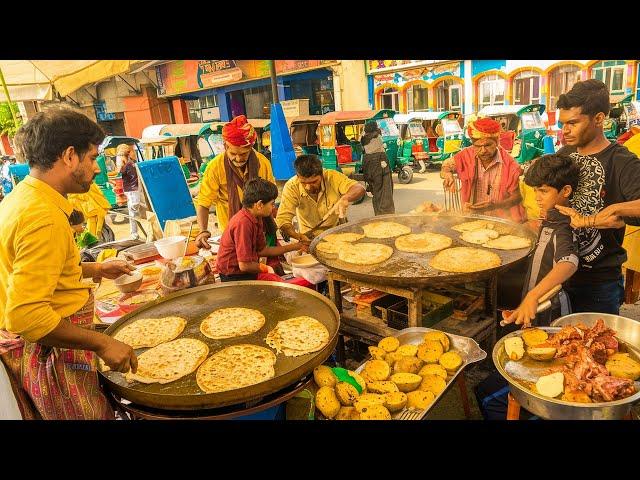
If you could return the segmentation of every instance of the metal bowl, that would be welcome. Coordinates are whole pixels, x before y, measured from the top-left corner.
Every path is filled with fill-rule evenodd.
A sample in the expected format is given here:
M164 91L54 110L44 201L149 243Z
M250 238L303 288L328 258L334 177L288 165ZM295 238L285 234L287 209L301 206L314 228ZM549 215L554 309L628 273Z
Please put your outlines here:
M498 371L510 383L510 392L523 408L545 419L582 420L612 420L625 418L630 412L632 405L640 400L640 382L635 382L637 392L633 395L623 399L609 402L589 403L568 402L542 396L534 392L521 383L510 374L517 368L524 375L538 376L550 366L550 362L541 362L525 359L515 362L509 359L505 352L504 345L506 339L515 336L521 335L521 331L515 331L501 338L495 345L492 355L493 361ZM593 313L578 313L562 317L553 322L551 327L538 327L551 334L559 331L562 326L580 323L590 326L594 325L598 318L602 318L606 325L616 331L618 339L624 343L629 353L638 360L640 359L640 323L634 320L616 315Z

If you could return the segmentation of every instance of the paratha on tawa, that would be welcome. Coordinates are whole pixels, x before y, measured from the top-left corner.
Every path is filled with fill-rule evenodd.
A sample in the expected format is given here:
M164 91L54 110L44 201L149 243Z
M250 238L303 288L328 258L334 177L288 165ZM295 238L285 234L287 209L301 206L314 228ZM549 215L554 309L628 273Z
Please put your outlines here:
M268 345L273 348L279 353L283 353L287 356L298 356L318 351L324 347L329 341L329 333L326 327L320 322L312 317L304 316L300 316L279 322L274 329L270 331L265 340Z
M435 233L426 232L418 234L411 234L398 237L395 241L395 246L397 250L405 252L418 253L425 253L437 251L451 246L452 240L450 237Z
M317 244L316 249L320 254L331 256L336 256L340 250L346 242L330 242L322 241Z
M259 310L237 307L225 308L216 310L207 316L200 325L200 330L202 334L209 338L216 339L221 339L242 336L251 334L261 329L265 322L265 317Z
M140 319L126 325L115 334L113 338L127 344L134 349L148 347L154 347L160 344L177 338L183 331L186 326L187 322L184 318L172 316L173 317Z
M484 270L496 267L501 265L501 258L496 254L487 250L469 247L455 247L440 251L431 259L429 263L432 268L448 272L465 273Z
M366 224L362 226L365 236L371 238L390 238L411 233L411 228L407 226L394 222L379 221Z
M504 235L496 239L490 240L482 245L486 247L504 250L512 250L516 249L527 248L531 246L531 242L528 238L512 235Z
M454 230L460 232L471 231L481 229L493 229L494 223L486 220L478 220L474 221L466 222L450 227Z
M322 239L327 242L354 242L361 239L365 236L364 234L350 233L339 233L335 234L329 234Z
M144 383L155 383L166 384L177 380L195 371L206 358L209 352L208 346L200 340L189 338L183 338L161 344L142 353L138 358L138 366L136 374L128 373L124 375L128 382L137 381Z
M499 237L499 233L494 230L490 229L476 229L478 230L466 231L461 233L460 238L464 241L475 244L480 245L484 244L490 240L494 239Z
M338 253L338 259L346 262L359 265L370 265L380 263L385 261L393 255L393 248L384 244L374 243L360 243L358 244L343 244Z
M227 347L214 354L201 365L196 375L196 380L200 389L207 393L214 393L232 390L260 383L274 377L275 371L276 355L267 348L249 344L240 344Z

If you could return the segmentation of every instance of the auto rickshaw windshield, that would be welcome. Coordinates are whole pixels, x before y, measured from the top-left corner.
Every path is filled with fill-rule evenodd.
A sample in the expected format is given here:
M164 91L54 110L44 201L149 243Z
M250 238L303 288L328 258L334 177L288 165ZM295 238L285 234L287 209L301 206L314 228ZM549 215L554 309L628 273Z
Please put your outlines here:
M541 118L539 112L524 112L521 117L522 119L522 125L524 129L545 128Z
M426 137L427 135L421 121L416 121L414 122L410 122L408 126L412 137Z
M384 118L382 119L377 119L376 122L381 131L384 137L399 137L399 131L395 122L392 118Z
M459 134L463 132L458 121L453 119L443 119L442 122L444 134L447 135Z

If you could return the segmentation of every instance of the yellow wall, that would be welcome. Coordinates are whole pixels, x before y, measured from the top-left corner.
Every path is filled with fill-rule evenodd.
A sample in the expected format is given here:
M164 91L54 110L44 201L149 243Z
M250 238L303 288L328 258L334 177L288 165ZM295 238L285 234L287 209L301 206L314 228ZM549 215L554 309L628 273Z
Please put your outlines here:
M348 111L357 110L369 110L367 77L365 71L365 64L363 60L341 60L339 68L340 72L341 98L341 108L336 104L336 110Z

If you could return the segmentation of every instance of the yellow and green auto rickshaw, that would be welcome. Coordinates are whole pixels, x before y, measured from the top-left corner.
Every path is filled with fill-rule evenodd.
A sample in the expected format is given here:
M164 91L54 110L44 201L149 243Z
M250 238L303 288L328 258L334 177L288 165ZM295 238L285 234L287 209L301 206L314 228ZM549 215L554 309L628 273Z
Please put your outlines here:
M489 117L499 122L502 128L500 139L500 145L507 150L518 163L522 164L530 161L544 154L544 147L545 137L548 137L546 128L541 117L545 110L545 105L539 104L524 105L490 106L485 107L478 112L478 117Z
M382 110L370 110L330 112L322 116L319 123L320 149L321 158L324 168L338 170L344 167L353 167L357 175L361 172L363 148L360 142L366 121L375 121L382 133L383 143L391 171L398 173L399 183L409 183L413 177L412 158L401 157L402 151L398 149L401 142L398 129L393 119L396 111L384 109Z
M407 114L398 114L393 117L399 129L402 142L402 157L411 156L420 162L422 173L424 169L422 162L426 161L430 164L440 163L456 153L465 146L464 135L459 122L461 117L460 112L450 111L439 112L428 111L424 112L414 112Z
M613 106L603 124L603 128L606 138L613 142L615 142L619 136L626 132L629 128L627 119L629 115L629 111L633 109L633 93L625 97Z

